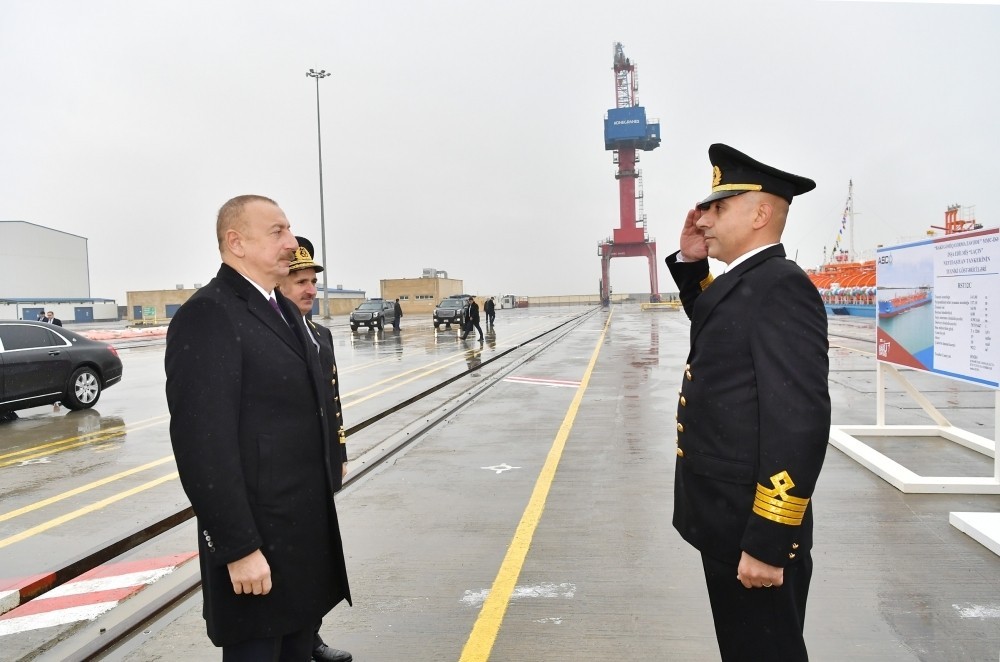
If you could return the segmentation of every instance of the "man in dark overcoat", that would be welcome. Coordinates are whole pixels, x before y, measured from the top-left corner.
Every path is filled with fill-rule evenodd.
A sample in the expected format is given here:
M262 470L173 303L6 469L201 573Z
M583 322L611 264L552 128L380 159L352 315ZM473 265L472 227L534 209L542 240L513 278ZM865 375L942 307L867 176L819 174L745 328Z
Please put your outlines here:
M811 498L825 457L830 425L827 320L821 297L801 268L786 258L780 239L793 196L813 190L814 181L775 169L719 143L709 149L713 172L712 193L687 213L678 252L665 259L691 322L690 348L677 407L674 527L701 553L722 660L807 660L802 633L810 578L813 513ZM725 273L714 280L709 270L708 256L727 264Z
M495 306L494 297L489 297L484 304L484 312L486 316L487 326L491 328L494 324L495 318Z
M470 296L468 299L467 310L467 319L465 325L464 332L460 339L465 340L474 327L478 331L480 341L484 340L483 330L480 325L480 313L478 304L475 300L475 298Z
M284 213L272 200L259 196L240 196L229 201L219 210L216 231L223 264L216 276L177 311L168 330L165 360L171 438L181 482L197 517L204 611L209 637L223 652L223 660L308 660L318 622L334 605L350 597L339 527L333 497L341 482L341 450L328 418L326 377L298 311L274 287L287 273L297 244Z
M325 269L312 258L313 243L304 237L296 236L298 247L289 267L289 274L280 281L279 287L281 292L298 310L320 359L321 371L329 390L324 399L327 409L327 420L333 422L328 431L334 436L328 442L332 445L338 445L341 451L341 477L346 476L348 458L340 397L336 362L332 334L327 327L317 324L312 319L312 312L317 293L317 275ZM349 652L330 647L323 640L317 629L314 637L312 659L318 662L352 662L353 658ZM338 490L340 481L335 481Z
M393 325L394 329L398 331L400 329L401 319L403 315L403 311L400 303L397 297L394 302L394 318Z

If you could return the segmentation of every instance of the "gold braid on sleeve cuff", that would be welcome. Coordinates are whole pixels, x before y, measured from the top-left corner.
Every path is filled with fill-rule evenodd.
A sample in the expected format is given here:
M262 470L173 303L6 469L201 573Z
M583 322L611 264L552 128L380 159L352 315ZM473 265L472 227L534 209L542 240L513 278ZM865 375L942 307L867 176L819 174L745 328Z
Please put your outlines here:
M708 288L708 286L714 281L714 277L710 272L707 277L700 281L699 283L701 291L703 291Z
M770 477L774 489L769 489L758 483L753 508L753 513L775 522L796 527L801 524L809 503L809 499L791 496L787 492L794 487L794 483L787 472L783 471Z

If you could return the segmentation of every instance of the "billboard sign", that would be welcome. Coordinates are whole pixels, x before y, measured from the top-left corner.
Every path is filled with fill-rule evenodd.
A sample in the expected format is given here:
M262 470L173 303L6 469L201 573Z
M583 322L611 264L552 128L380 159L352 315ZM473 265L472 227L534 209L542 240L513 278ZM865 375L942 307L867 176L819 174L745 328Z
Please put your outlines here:
M1000 354L995 343L1000 329L1000 228L958 233L908 244L878 249L876 262L877 304L877 356L879 360L993 388L1000 388Z

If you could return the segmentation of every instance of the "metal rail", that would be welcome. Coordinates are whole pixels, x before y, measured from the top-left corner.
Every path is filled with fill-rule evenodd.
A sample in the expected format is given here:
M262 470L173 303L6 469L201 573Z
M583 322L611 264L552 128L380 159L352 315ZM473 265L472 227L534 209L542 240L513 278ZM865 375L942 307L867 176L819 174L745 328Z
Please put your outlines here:
M359 468L351 471L345 478L342 490L350 487L460 409L471 402L524 362L536 356L580 325L600 309L595 307L515 345L471 368L465 370L347 429L349 436L401 411L462 378L479 371L516 351L549 336L548 340L501 369L489 379L447 401L423 420L409 425L358 459ZM190 573L110 627L92 626L70 636L64 641L52 641L18 661L57 659L63 661L81 661L99 659L123 645L177 604L193 594L200 587L200 572ZM108 561L149 541L194 517L193 509L189 506L156 522L136 530L109 544L88 552L49 574L50 578L22 599L22 604Z

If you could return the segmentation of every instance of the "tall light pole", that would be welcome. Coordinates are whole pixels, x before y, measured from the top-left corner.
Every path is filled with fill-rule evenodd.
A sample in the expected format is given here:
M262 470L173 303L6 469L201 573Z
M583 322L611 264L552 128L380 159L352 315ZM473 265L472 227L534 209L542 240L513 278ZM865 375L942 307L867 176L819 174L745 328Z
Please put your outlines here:
M324 70L316 71L310 68L305 76L316 79L317 130L319 162L319 180L320 198L322 263L325 267L323 271L323 319L330 319L330 313L328 297L327 276L329 269L329 262L327 258L326 243L323 180L322 157L321 126L319 87L319 80L333 75Z

